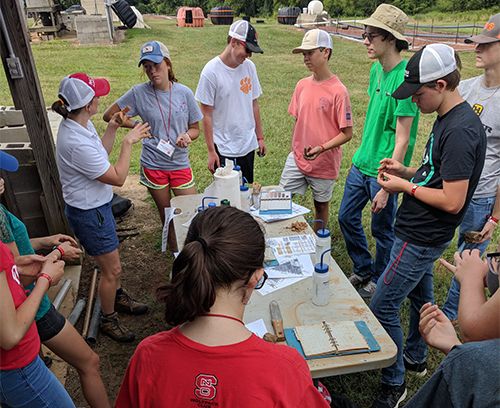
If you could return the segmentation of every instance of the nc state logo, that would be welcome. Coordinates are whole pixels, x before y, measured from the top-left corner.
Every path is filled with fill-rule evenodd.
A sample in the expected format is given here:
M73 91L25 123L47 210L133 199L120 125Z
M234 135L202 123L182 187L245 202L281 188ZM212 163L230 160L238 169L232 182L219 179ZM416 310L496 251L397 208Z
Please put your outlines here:
M195 387L194 393L198 398L206 400L212 400L216 397L217 391L216 386L218 382L217 378L213 375L205 374L200 374L195 378L195 383L196 389Z

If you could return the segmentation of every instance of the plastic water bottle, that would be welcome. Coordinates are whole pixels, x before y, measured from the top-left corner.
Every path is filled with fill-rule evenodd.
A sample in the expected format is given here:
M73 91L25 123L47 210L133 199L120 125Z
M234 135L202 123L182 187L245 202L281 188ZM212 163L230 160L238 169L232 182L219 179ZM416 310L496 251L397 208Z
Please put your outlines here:
M241 168L240 166L236 164L233 169L238 172L239 176L239 185L241 186L243 183L243 177L242 173Z
M251 196L249 188L246 184L242 184L240 187L241 208L242 211L249 212L250 208Z
M331 236L330 231L325 226L323 220L316 219L318 220L313 220L313 223L317 222L321 223L322 227L316 231L316 242L315 259L316 263L320 261L320 256L324 253L326 249L331 249ZM332 253L328 252L325 257L325 262L328 266L331 261L331 254Z
M330 279L329 267L324 258L329 252L332 248L329 248L320 255L320 262L315 264L313 276L312 301L313 304L319 306L324 306L329 303L330 293L329 281Z

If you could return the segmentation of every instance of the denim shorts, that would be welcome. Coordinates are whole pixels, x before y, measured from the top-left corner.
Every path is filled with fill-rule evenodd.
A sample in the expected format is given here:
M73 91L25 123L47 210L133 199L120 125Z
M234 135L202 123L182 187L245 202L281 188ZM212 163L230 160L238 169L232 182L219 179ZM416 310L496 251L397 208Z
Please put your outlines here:
M65 213L72 229L87 253L92 256L96 256L106 254L111 252L118 248L119 242L116 231L116 224L112 213L111 202L108 203L94 209L84 210L73 207L66 204L65 209Z
M36 321L37 328L41 342L44 342L49 340L56 336L63 328L65 324L66 320L63 315L58 312L52 304L46 314Z
M66 390L55 376L44 364L38 355L31 363L21 368L9 370L0 370L0 405L6 407L41 408L74 408L75 406Z

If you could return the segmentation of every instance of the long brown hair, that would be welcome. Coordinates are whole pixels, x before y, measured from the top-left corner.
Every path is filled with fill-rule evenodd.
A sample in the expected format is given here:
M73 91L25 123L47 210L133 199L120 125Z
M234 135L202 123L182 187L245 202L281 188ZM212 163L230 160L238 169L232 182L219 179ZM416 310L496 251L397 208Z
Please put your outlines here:
M65 119L67 119L70 113L67 109L66 104L67 106L67 103L61 95L59 95L59 99L52 104L51 107L52 110L60 115ZM85 108L85 106L71 111L72 114L78 114L81 110Z
M265 243L264 235L261 228L251 215L232 207L217 207L208 209L198 214L192 221L189 228L183 249L173 263L172 278L171 282L157 289L158 300L165 302L165 318L167 323L174 326L194 319L198 316L208 312L215 302L217 289L231 288L233 283L240 281L247 283L255 271L263 266Z

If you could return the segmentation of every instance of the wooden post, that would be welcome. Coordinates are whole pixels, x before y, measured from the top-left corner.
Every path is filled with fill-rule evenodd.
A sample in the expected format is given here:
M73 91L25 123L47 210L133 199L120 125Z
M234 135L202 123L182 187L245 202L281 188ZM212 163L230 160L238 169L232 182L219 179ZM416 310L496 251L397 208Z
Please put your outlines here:
M0 10L3 15L6 30L0 30L0 54L13 100L16 109L23 111L25 121L38 171L40 177L46 205L48 211L46 215L51 234L60 233L70 234L70 230L64 214L64 204L55 157L55 148L43 97L31 49L23 12L19 0L0 0ZM14 55L18 58L22 69L23 77L15 80L11 77L7 63L7 58L11 57L6 43L10 40ZM4 37L4 32L8 33L8 39Z

